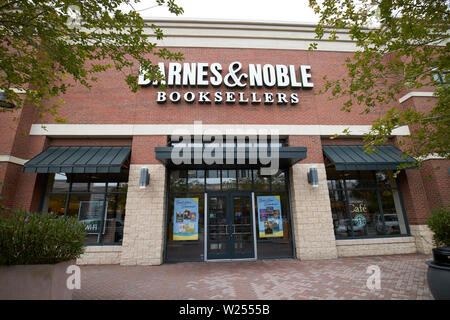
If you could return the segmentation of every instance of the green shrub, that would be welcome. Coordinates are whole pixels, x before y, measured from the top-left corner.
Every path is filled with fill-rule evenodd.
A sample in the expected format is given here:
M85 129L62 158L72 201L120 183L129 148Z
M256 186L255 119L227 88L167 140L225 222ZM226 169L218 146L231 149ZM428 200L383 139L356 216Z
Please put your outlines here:
M429 227L434 233L433 239L436 246L439 247L445 246L450 247L450 206L445 207L441 207L432 211L432 215L428 218L427 223Z
M85 226L72 217L62 218L50 213L43 214L18 211L12 213L8 216L0 214L0 265L35 264L53 264L77 258L83 253L85 236Z

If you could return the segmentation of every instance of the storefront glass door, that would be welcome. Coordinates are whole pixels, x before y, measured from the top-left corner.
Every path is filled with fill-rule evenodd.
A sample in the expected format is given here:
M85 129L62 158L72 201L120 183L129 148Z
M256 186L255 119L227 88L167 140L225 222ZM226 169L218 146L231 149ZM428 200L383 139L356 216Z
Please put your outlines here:
M246 259L255 257L254 250L254 242L251 193L245 192L219 192L215 193L208 193L207 226L208 230L207 235L207 260L220 259Z
M273 176L261 176L259 169L232 169L188 170L171 170L168 175L167 220L165 261L170 262L215 260L222 259L245 259L288 258L293 257L293 245L287 177L287 171L281 171ZM277 215L269 216L273 211L277 211Z

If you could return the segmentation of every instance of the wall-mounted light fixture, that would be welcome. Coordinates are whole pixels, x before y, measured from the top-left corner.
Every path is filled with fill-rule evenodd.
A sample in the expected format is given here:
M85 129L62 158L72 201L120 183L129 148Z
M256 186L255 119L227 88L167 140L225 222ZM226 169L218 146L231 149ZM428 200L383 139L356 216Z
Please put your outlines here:
M313 167L311 167L308 172L307 175L308 179L308 183L312 185L314 187L318 187L319 183L318 178L318 173L317 168Z
M148 168L146 167L142 167L140 173L140 178L139 183L140 189L144 189L149 185L150 181L150 175L148 172Z

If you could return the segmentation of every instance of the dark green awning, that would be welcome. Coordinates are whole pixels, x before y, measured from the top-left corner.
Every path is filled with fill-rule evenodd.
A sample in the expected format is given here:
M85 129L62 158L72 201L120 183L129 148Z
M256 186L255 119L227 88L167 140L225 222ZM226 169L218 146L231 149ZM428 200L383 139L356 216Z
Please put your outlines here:
M131 152L131 147L109 146L83 146L79 147L71 146L69 147L50 147L24 164L24 172L37 173L119 173L122 166L128 158Z
M174 168L204 169L242 168L242 169L249 168L257 168L267 166L261 163L259 159L259 150L254 151L258 159L255 164L250 164L250 151L247 146L243 151L242 156L245 164L237 164L238 151L237 148L233 147L233 160L231 164L228 164L226 157L227 153L227 149L223 146L222 153L222 159L219 160L220 164L215 163L211 164L205 164L207 163L211 163L215 160L202 158L202 164L195 164L194 155L196 148L192 148L191 153L190 164L174 164L172 161L172 155L173 147L155 147L155 154L157 159L167 167ZM306 158L307 151L307 147L281 147L278 149L279 155L278 153L279 167L282 168L287 168L300 161ZM204 147L201 147L199 152L203 155Z
M411 164L415 162L415 159L407 156L397 148L393 146L376 146L377 152L368 153L363 150L365 150L364 146L347 146L323 146L323 151L325 155L335 166L337 170L394 170L398 169L398 166L402 164Z

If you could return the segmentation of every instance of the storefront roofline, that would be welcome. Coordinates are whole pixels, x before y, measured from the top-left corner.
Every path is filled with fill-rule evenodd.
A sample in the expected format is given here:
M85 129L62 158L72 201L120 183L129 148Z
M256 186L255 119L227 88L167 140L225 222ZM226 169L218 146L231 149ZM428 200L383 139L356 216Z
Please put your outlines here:
M167 17L158 17L146 18L144 17L145 22L149 23L160 24L170 23L175 24L199 24L214 25L218 25L222 24L235 26L236 25L246 25L253 26L251 25L262 26L269 26L271 27L276 26L287 27L285 26L298 27L302 27L315 28L317 25L317 23L311 22L303 22L275 20L254 20L232 19L224 19L202 18L191 18L179 17L175 18ZM349 28L340 28L339 30L343 32L348 32ZM374 28L362 28L365 30L369 30Z
M341 29L337 31L338 38L333 40L328 39L327 29L323 39L317 40L314 23L304 23L273 21L255 21L202 19L170 18L153 18L145 21L149 24L145 31L151 39L161 46L168 47L195 47L218 48L250 48L286 50L307 50L312 42L318 44L317 51L353 52L357 50L356 42L351 39L348 29ZM157 24L163 31L165 35L164 39L158 40L154 36L154 32L150 25L152 23Z

